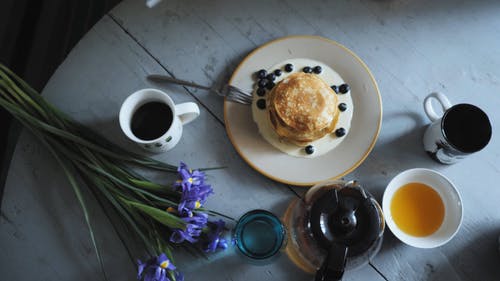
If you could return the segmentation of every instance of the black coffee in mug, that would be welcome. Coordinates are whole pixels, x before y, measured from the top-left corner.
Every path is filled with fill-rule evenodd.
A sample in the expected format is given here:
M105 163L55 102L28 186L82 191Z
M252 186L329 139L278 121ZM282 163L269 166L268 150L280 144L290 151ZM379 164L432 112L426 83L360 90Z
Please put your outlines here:
M172 124L173 118L173 114L171 108L167 104L160 102L149 102L140 106L133 114L131 121L131 132L138 138L144 140L153 140L158 138L165 134Z
M428 95L424 100L424 111L432 123L428 127L425 132L423 140L425 151L435 160L444 164L453 164L471 154L479 151L486 147L490 140L492 135L492 128L487 114L477 106L469 104L460 104L452 105L448 98L444 94L435 92ZM445 113L441 116L436 113L432 104L433 99L437 100Z
M456 104L446 111L442 118L442 128L443 134L449 144L460 152L469 153L473 153L481 150L487 145L491 137L492 131L488 116L479 108L470 104Z

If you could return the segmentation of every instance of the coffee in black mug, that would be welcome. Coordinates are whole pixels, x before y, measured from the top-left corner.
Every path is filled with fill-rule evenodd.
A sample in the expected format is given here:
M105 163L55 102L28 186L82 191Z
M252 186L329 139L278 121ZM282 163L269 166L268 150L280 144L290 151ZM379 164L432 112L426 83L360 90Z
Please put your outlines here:
M468 155L479 151L485 147L490 140L492 133L492 128L488 117L485 112L476 106L469 104L457 104L452 106L447 97L441 93L432 93L424 99L424 110L431 122L424 135L423 141L426 152L435 160L444 164L452 164L464 158ZM440 104L444 112L440 117L435 111L431 103L432 99L436 99Z

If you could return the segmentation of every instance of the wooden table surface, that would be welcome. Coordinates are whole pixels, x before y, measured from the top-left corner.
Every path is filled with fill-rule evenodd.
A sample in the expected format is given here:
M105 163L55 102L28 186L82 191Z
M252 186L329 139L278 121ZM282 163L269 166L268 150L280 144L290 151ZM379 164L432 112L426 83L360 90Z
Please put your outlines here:
M386 229L383 246L378 255L364 268L346 273L344 280L500 280L500 261L497 239L500 234L500 142L498 126L500 118L500 4L496 1L371 0L309 1L271 0L267 1L165 0L153 9L146 8L142 0L126 0L101 19L72 51L50 80L42 94L51 102L78 120L99 131L114 142L134 151L140 151L121 134L116 115L122 102L131 93L141 88L154 87L170 92L175 102L195 101L202 109L199 119L185 127L183 139L174 150L154 157L175 164L182 160L194 167L225 166L229 168L207 173L216 193L208 202L208 207L238 217L250 209L263 208L281 215L291 200L304 193L305 188L288 186L270 180L250 168L237 154L225 133L222 100L213 94L179 87L154 84L144 79L147 73L163 73L209 85L224 83L242 59L259 45L286 35L305 34L319 35L338 41L358 54L371 69L379 85L384 107L383 123L377 144L363 164L344 178L359 180L380 202L385 187L393 176L406 169L424 167L437 170L451 179L462 194L464 209L463 224L455 238L442 247L428 250L413 248L400 242ZM0 280L99 280L101 276L82 213L69 185L54 159L32 135L24 131L20 137L8 172L0 219ZM442 91L454 102L475 103L490 115L494 132L490 144L483 150L454 165L446 166L433 162L422 149L422 135L428 121L423 112L422 100L430 91ZM284 256L267 265L257 265L246 262L229 250L211 256L209 260L179 254L177 264L188 280L313 280L312 276L300 271ZM100 208L90 197L92 219L95 223L107 273L111 280L135 280L135 267Z

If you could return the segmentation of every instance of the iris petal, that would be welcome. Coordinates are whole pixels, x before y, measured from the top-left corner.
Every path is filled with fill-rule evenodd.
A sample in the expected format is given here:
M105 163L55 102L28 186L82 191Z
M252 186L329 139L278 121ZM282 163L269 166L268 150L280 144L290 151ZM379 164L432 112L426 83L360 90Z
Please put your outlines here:
M181 272L176 272L175 275L176 281L184 281L184 277L183 274L179 273Z
M146 265L147 264L143 263L139 260L137 260L138 267L138 271L137 276L138 274L138 279L140 279Z
M225 223L222 219L217 221L212 221L208 223L210 231L207 235L207 239L204 250L207 252L213 252L217 249L226 249L228 245L226 240L225 239L220 236L222 236L224 231Z
M158 264L160 264L165 261L169 261L168 260L167 256L163 253L161 253L158 257Z
M163 270L162 268L158 266L156 269L155 275L155 279L158 280L160 280L161 276L162 276Z

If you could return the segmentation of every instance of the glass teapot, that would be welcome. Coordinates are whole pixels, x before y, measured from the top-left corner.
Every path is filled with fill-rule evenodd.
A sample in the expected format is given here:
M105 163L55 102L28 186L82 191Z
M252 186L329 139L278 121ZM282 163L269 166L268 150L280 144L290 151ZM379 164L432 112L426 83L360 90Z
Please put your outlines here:
M285 250L292 261L304 271L317 274L315 280L327 281L341 279L345 270L358 268L368 263L370 259L374 257L381 247L385 223L381 208L374 198L355 181L346 182L342 181L328 181L314 186L307 192L303 199L297 199L290 204L284 216L283 220L287 230L288 241Z
M234 230L233 241L243 255L254 260L263 260L271 258L283 249L291 260L301 269L310 273L316 273L315 280L320 281L341 280L344 270L354 269L364 265L378 252L381 246L385 223L381 208L374 198L355 181L348 182L340 181L328 181L312 186L302 199L297 199L291 202L282 220L266 210L253 210L247 213L240 218Z

